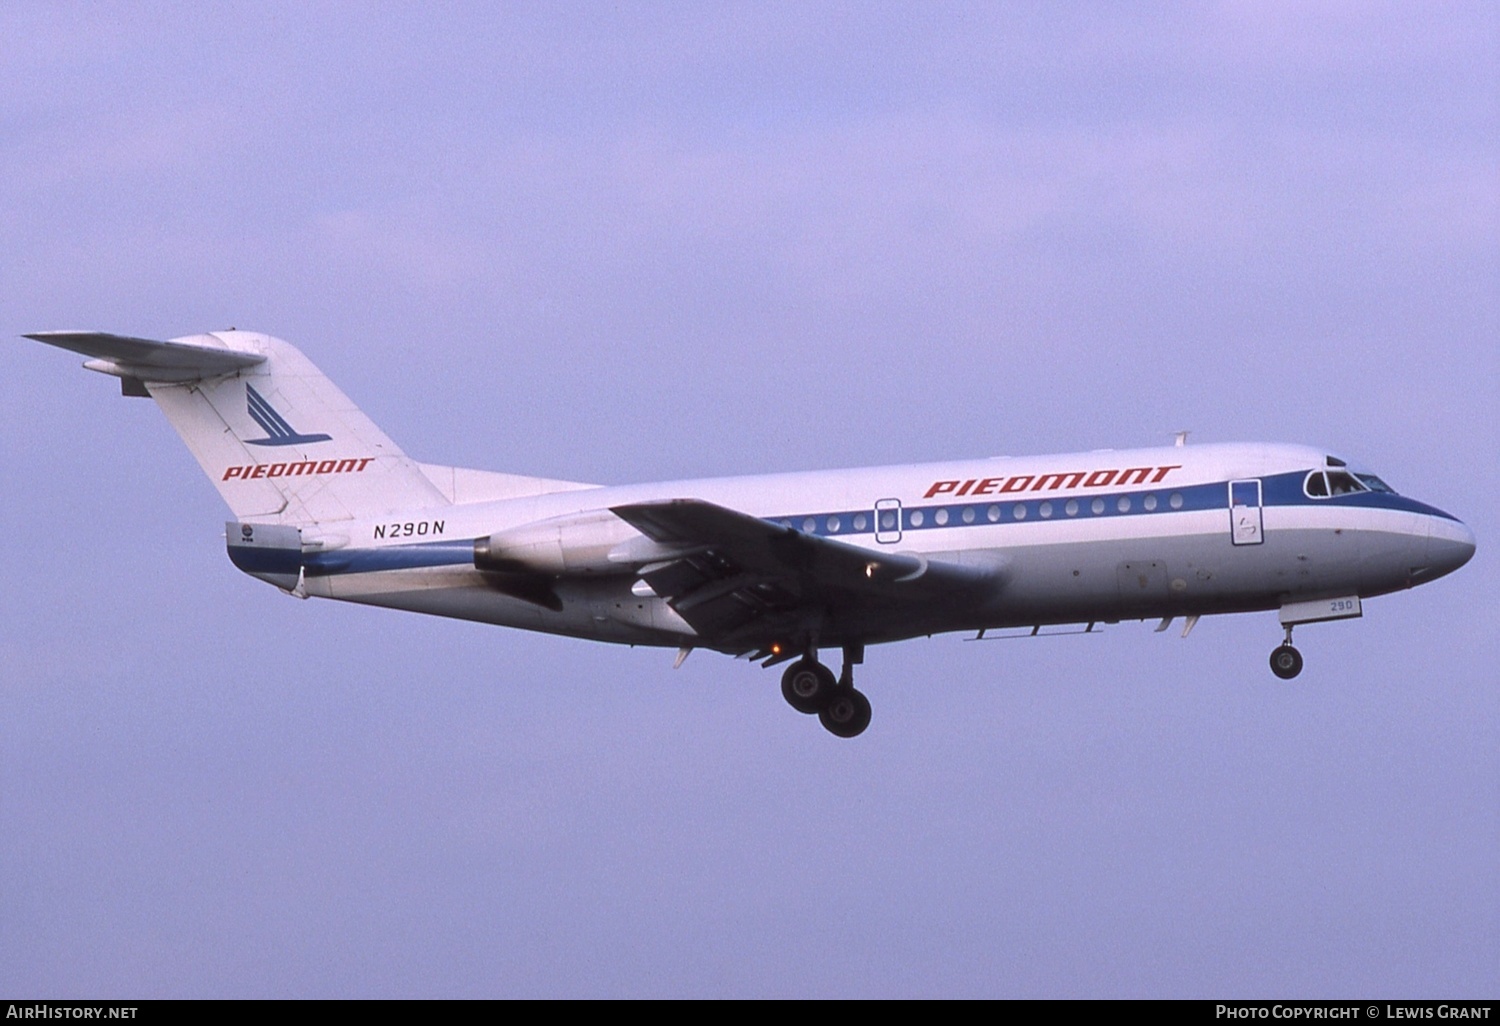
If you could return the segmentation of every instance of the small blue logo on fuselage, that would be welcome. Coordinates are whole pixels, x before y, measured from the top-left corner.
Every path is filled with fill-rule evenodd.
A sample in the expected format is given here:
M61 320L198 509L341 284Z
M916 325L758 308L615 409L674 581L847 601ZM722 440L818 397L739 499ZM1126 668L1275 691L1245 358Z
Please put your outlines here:
M280 446L321 442L332 440L329 434L298 434L288 423L253 387L247 384L247 405L249 414L269 436L262 439L247 439L246 444L269 446Z

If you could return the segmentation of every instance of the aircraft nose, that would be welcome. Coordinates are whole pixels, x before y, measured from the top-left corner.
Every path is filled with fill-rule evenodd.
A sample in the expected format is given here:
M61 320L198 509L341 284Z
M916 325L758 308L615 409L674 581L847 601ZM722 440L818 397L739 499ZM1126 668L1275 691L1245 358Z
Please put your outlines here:
M1429 529L1426 547L1426 559L1432 577L1448 574L1460 568L1472 558L1476 548L1476 540L1473 531L1465 524L1459 521L1442 518L1432 518L1429 523Z

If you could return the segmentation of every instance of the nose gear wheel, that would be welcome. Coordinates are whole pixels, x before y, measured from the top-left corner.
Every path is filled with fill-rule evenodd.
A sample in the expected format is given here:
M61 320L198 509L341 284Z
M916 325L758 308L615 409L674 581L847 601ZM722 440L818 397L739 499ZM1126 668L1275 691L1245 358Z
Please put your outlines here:
M1270 657L1270 667L1276 676L1284 680L1289 680L1299 675L1303 667L1303 658L1296 648L1288 644L1284 644L1273 651Z

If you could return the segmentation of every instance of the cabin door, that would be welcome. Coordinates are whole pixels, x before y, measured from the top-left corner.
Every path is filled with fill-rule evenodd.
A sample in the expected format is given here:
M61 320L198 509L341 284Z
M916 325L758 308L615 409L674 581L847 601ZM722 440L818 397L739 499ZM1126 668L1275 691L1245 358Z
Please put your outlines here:
M1232 481L1229 486L1231 541L1237 546L1259 544L1263 542L1262 496L1260 479Z

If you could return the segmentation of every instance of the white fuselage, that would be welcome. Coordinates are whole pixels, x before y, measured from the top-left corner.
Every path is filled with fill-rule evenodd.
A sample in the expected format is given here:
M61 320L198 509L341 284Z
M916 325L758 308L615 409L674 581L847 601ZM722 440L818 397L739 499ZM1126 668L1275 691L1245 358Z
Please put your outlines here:
M303 593L615 642L713 648L667 602L640 585L631 543L645 540L611 508L663 499L699 499L874 552L901 552L991 569L993 585L958 601L936 601L889 621L859 625L860 643L872 643L944 631L1272 609L1312 598L1377 595L1435 578L1461 565L1473 551L1473 534L1451 515L1386 491L1319 497L1307 494L1305 477L1326 467L1323 453L1301 446L1237 444L1095 452L579 489L514 499L412 509L376 519L325 523L303 530ZM474 541L487 538L516 554L517 562L551 578L561 609L498 591L473 558ZM849 625L825 629L825 644L845 640Z

